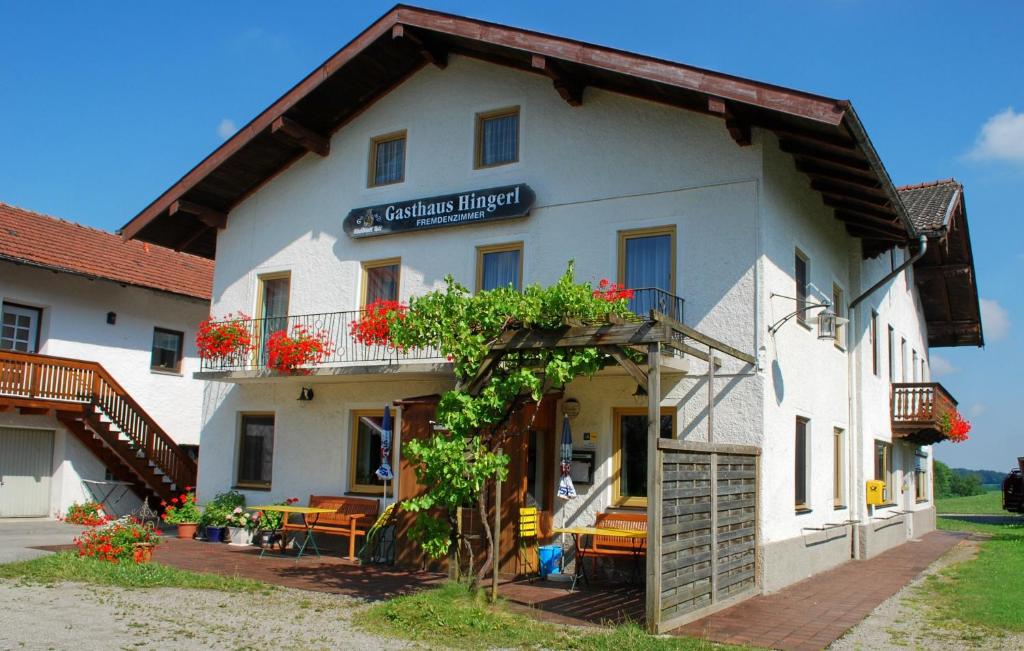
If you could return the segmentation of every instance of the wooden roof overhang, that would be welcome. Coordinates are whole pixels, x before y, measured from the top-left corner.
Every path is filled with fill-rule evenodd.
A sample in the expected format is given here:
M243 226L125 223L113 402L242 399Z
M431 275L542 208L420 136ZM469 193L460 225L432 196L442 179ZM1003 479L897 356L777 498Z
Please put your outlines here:
M451 52L545 76L552 81L553 89L572 106L582 104L586 87L598 88L720 117L738 146L750 144L752 127L771 130L778 136L780 149L788 153L850 234L863 240L865 256L874 256L917 235L886 171L850 103L663 60L568 39L398 4L230 138L124 226L121 234L210 258L215 256L217 228L224 228L229 211L272 177L309 152L325 157L329 153L330 135L426 64L444 67Z
M921 298L928 330L929 347L984 346L984 341L976 275L962 189L958 191L950 205L944 225L940 229L926 233L931 240L928 251L914 266L914 279Z

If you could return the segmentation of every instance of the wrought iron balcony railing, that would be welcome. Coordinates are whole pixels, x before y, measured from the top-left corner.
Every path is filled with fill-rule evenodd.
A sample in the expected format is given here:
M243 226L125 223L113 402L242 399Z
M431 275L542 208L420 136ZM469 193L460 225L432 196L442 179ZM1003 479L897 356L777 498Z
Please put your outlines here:
M629 300L629 307L632 312L643 319L648 318L652 309L672 318L679 322L684 324L684 299L658 288L645 288L633 289L633 298Z

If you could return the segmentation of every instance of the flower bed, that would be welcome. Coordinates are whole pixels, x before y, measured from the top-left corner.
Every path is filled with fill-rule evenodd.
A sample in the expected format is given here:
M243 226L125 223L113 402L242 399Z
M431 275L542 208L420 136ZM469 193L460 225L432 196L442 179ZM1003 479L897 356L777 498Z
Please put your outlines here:
M79 556L115 563L131 561L136 563L149 562L152 546L160 543L160 537L153 527L129 516L121 519L110 521L99 526L89 528L74 540Z
M67 523L84 525L89 526L96 526L104 524L112 519L102 513L103 505L94 501L90 501L83 504L74 503L69 507L65 516L61 519Z

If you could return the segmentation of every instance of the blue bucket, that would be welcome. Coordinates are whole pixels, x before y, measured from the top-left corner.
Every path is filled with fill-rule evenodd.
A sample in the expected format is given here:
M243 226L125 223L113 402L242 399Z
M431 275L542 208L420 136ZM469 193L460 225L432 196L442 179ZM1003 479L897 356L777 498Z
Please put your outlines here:
M219 527L211 527L207 526L206 529L206 538L208 542L214 542L218 543L223 541L223 535L224 529Z
M539 546L538 551L540 570L541 577L544 577L550 574L560 574L560 561L562 557L562 548L558 545Z

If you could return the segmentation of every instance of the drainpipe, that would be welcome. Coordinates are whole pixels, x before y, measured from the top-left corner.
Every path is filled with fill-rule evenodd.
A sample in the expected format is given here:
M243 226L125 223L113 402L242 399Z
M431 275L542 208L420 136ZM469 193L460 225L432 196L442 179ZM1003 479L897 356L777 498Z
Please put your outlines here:
M849 501L852 517L856 512L857 516L849 519L858 519L861 512L860 499L863 494L856 476L856 471L860 466L862 451L858 456L855 441L860 442L863 437L856 435L858 430L856 402L858 385L854 382L857 376L854 369L859 369L860 358L857 353L860 339L857 335L857 314L856 309L860 303L916 262L926 253L928 245L927 237L922 234L919 238L919 251L864 292L851 301L848 307L850 322L850 332L855 334L849 345L848 382L848 407L849 439L848 451ZM851 547L851 557L855 559L859 556L860 548L859 536L854 528L857 525L851 525L852 542ZM880 333L874 333L877 338Z

